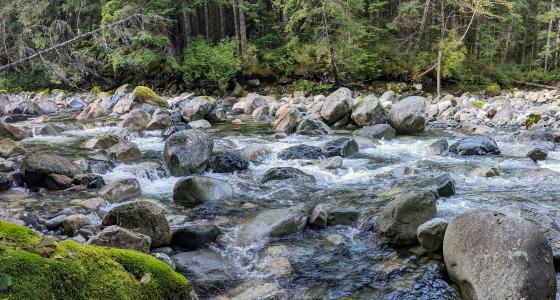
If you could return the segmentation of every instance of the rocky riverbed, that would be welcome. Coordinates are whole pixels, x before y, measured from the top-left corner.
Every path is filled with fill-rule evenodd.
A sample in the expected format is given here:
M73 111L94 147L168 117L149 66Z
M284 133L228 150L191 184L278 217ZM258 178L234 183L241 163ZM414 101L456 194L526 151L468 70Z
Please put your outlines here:
M365 95L342 88L329 95L285 95L263 96L253 93L241 98L220 99L186 93L171 97L161 97L144 87L123 86L113 93L71 94L60 91L36 94L0 95L0 218L35 229L43 235L95 245L132 249L153 255L184 275L193 285L200 299L469 299L555 299L557 278L554 266L560 262L560 190L556 184L560 178L560 152L555 149L560 138L560 95L557 91L505 92L498 96L467 94L456 97L450 95L437 99L414 95L400 95L390 91L377 95Z

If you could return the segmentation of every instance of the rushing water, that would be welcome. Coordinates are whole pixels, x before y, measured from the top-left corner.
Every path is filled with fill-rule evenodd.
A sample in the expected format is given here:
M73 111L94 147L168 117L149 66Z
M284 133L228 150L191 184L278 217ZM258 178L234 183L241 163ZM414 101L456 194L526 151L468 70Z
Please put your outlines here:
M279 160L276 155L283 149L297 144L319 145L341 136L351 136L350 132L338 131L332 136L313 137L293 135L285 137L270 133L270 126L258 124L235 125L229 124L218 125L208 131L217 141L226 139L238 149L254 144L267 145L273 153L258 165L251 164L248 171L234 174L204 174L228 181L234 187L235 197L216 203L207 203L191 210L173 204L171 197L173 186L179 178L170 176L161 160L164 143L159 131L139 133L126 131L114 126L114 120L89 124L83 129L76 128L64 132L61 136L35 136L22 141L28 151L57 153L71 157L76 160L87 158L101 159L101 154L78 149L81 142L90 137L114 132L122 135L139 146L145 156L138 162L117 165L103 175L106 182L122 178L135 177L141 182L143 197L155 199L167 209L171 227L178 227L188 222L207 222L219 224L224 234L213 248L221 254L234 272L234 279L227 288L245 282L258 281L273 282L279 285L290 298L301 299L410 299L454 299L458 297L456 292L445 279L443 263L418 253L413 249L397 249L378 239L372 231L376 213L392 195L423 178L450 173L456 182L456 196L438 199L438 215L447 218L468 209L484 207L493 208L521 204L548 210L558 209L560 190L557 186L560 168L560 152L552 151L546 161L536 164L524 157L512 133L500 131L494 135L503 153L498 156L468 157L439 157L428 154L428 145L444 137L451 143L460 138L460 134L450 131L433 130L424 135L399 137L393 140L375 143L356 137L360 147L360 153L344 159L343 168L335 170L324 170L304 160ZM361 216L355 226L334 226L319 230L309 229L284 237L260 241L242 248L235 241L235 230L249 217L262 210L292 206L300 203L311 205L322 202L336 207L357 209ZM49 192L31 193L19 187L0 196L8 200L10 209L14 211L33 210L43 214L52 214L68 205L68 201L95 196L95 192ZM261 184L258 177L270 168L279 166L296 167L317 178L315 185L293 181ZM492 166L500 166L502 176L487 178L477 174L477 168ZM418 175L404 176L392 171L402 167L412 167ZM33 121L17 125L33 129ZM60 123L68 124L67 120L59 119ZM211 297L209 292L201 297Z

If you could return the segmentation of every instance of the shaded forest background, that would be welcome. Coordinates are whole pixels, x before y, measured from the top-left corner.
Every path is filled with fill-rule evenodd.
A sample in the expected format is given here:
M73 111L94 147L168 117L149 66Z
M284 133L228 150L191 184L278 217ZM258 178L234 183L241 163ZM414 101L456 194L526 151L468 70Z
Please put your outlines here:
M419 82L440 89L439 82L467 90L495 83L505 86L521 83L553 84L560 81L560 9L554 1L530 0L298 0L124 0L2 0L0 6L0 89L9 90L21 89L32 90L47 88L86 89L98 86L105 90L114 88L124 83L141 84L164 89L201 88L232 90L237 82L244 83L251 79L277 84L290 84L305 90L334 88L339 85L360 86L379 80Z

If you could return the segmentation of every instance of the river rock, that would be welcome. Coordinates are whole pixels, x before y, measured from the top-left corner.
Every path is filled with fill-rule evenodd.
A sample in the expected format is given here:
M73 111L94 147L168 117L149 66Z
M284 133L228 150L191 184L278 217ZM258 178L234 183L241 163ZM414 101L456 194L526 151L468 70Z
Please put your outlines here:
M268 114L268 106L267 105L259 107L252 112L252 117L255 119L257 119L262 116L267 116Z
M65 233L72 236L81 228L89 224L89 222L86 216L81 214L76 214L69 216L65 217L62 223L62 227Z
M237 233L238 243L241 245L250 245L251 243L261 241L268 237L280 237L299 231L303 230L307 222L307 211L303 205L298 205L289 208L285 208L266 210L258 214L246 224L240 227Z
M484 209L470 211L460 214L453 218L447 227L444 239L443 251L446 268L451 279L458 284L462 296L466 299L556 299L556 275L553 264L552 252L549 243L536 226L529 221L516 217L511 217Z
M328 212L326 208L323 204L317 204L313 209L310 214L309 219L309 224L311 227L322 228L327 226L328 218Z
M113 181L102 189L100 193L101 196L108 201L113 203L137 197L141 195L141 189L139 181L135 178L127 178Z
M121 142L121 138L117 135L113 134L109 134L107 135L103 135L91 138L87 140L82 143L81 148L89 150L104 150L109 148Z
M323 122L320 115L316 114L311 114L313 115L308 115L302 118L299 122L296 129L296 134L309 135L321 135L330 134L333 132L328 125Z
M215 178L203 176L190 176L183 178L176 183L173 189L173 199L175 203L191 208L203 203L211 201L216 201L231 197L233 194L233 188L228 182Z
M244 98L242 107L245 114L251 115L257 108L267 105L267 103L266 98L258 94L254 93L250 93Z
M365 137L372 139L381 139L390 140L396 136L396 131L391 125L387 124L377 124L372 126L366 126L360 129L353 132L353 134Z
M88 209L89 210L97 210L106 206L107 204L106 200L102 198L96 197L97 198L81 199L75 199L68 202L72 205Z
M40 135L53 136L57 136L63 133L64 131L65 130L61 127L56 125L51 124L47 124L39 129L36 133L36 134Z
M78 174L80 170L74 163L65 157L47 154L31 153L24 158L21 168L23 179L28 186L39 186L48 175L53 174L65 175L71 178Z
M500 154L500 151L496 142L493 138L486 136L473 136L471 137L463 138L455 143L449 147L449 152L464 156L475 155L496 154Z
M554 150L555 144L554 133L550 129L546 128L539 128L535 129L532 129L524 131L518 134L517 139L520 143L525 145L532 146L539 146L547 149L548 150Z
M130 162L135 161L141 158L142 154L138 147L135 143L129 142L122 142L117 144L116 144L106 150L108 157L112 160L120 162Z
M177 132L185 130L192 129L192 128L190 125L182 123L178 123L171 126L163 131L162 134L163 137L166 138L170 137L171 135Z
M443 241L446 229L448 224L447 220L440 218L435 218L420 225L417 229L417 237L420 244L428 253L441 253L443 245Z
M285 149L278 153L278 158L283 160L304 159L318 159L324 157L323 151L320 147L307 145L303 144L299 144L301 145L292 146Z
M209 121L202 119L200 120L192 121L187 124L190 126L192 127L190 128L207 129L211 128L211 125Z
M335 140L327 142L323 146L323 152L326 157L340 156L344 158L359 152L359 148L357 142L352 138L343 137L345 138L339 138Z
M286 110L282 111L279 115L278 119L273 123L273 131L280 133L285 133L290 134L295 130L299 114L296 108L287 108Z
M54 230L60 227L67 216L65 215L59 215L50 219L45 222L45 227L49 230Z
M20 144L20 143L15 141L10 138L3 138L5 139L0 139L0 157L5 158L9 158L11 157L25 154L25 150Z
M367 126L386 123L388 119L387 114L385 110L382 106L377 96L371 94L366 96L363 100L359 101L354 105L353 110L351 116L352 120L356 125L361 126Z
M343 163L343 158L340 156L335 156L328 158L320 162L319 165L320 168L326 170L332 170L337 169L342 167Z
M151 247L159 247L168 245L171 240L171 231L165 216L164 211L155 204L148 201L134 201L112 208L102 220L102 225L105 226L115 225L129 229L142 234L149 235L152 241Z
M399 133L406 134L423 132L426 124L425 103L425 98L417 96L410 96L392 105L388 115L390 125Z
M181 115L184 121L187 123L194 121L205 119L208 114L215 108L215 104L211 101L209 101L209 97L196 97L191 100L188 103L181 111Z
M185 176L202 173L206 168L211 157L214 145L212 138L202 130L195 129L176 132L166 140L164 150L164 159L172 176Z
M356 223L359 217L359 213L356 209L352 208L332 208L334 209L329 209L328 214L328 226L343 225L348 226Z
M10 115L19 115L17 114L32 116L40 116L45 114L45 111L36 104L30 101L26 100L20 100L22 101L17 101L10 104L4 108L5 114Z
M193 284L200 290L205 291L211 291L222 290L227 284L232 282L235 278L232 271L232 267L226 259L216 251L211 249L200 249L195 251L185 252L181 252L170 257L175 262L177 271L183 274Z
M329 124L334 124L350 114L353 101L352 96L352 92L347 88L342 87L328 96L325 100L320 113L321 117Z
M135 232L119 226L113 225L106 227L87 241L87 244L123 249L129 249L139 251L145 253L149 253L151 243L151 239L149 236Z
M290 167L276 167L268 170L265 173L262 177L261 182L265 183L266 182L280 180L287 180L292 179L296 180L300 182L315 182L315 178L313 176L306 173L296 168Z
M147 126L150 121L150 116L145 112L141 109L133 109L128 113L124 119L120 124L121 128L139 129L143 129Z
M103 107L100 103L96 102L95 102L88 104L76 118L77 120L82 121L88 120L101 117L104 113Z
M247 160L255 163L259 163L263 161L272 154L272 150L266 146L257 144L251 144L241 149L240 153L241 157Z
M0 123L0 137L7 138L17 141L21 140L27 137L28 133L18 128L7 123L1 122Z
M241 157L241 155L236 152L232 151L220 151L213 154L209 162L208 167L212 172L217 173L232 173L232 172L245 170L249 167L249 162L245 159Z
M10 161L0 157L0 172L10 172L14 170L15 169L15 165L14 162Z
M202 248L207 248L211 243L215 241L221 233L221 231L217 226L213 225L193 225L189 226L186 226L179 228L173 232L172 237L171 244L174 248L179 249L186 251L190 251Z
M447 155L449 146L447 140L443 139L439 140L438 140L433 143L429 145L428 150L430 154L438 156L445 156Z
M447 173L436 177L431 180L431 184L430 184L439 197L447 197L455 195L455 185L456 185L455 181L449 173Z
M68 177L68 176L57 174L49 174L43 181L41 185L49 190L63 190L68 188L72 186L73 180L73 179Z
M511 105L507 104L502 106L493 117L492 120L493 123L499 126L503 126L508 124L512 118L513 116L513 111Z
M375 228L378 236L386 239L391 243L401 245L412 245L417 243L416 231L419 226L427 221L436 217L436 203L437 197L432 191L424 190L410 190L402 193L397 196L383 208L379 215Z
M530 158L535 162L544 160L547 158L548 154L548 149L544 147L540 147L538 146L529 150L526 156Z
M4 173L0 173L0 191L4 191L7 190L11 187L13 180L11 175Z
M154 115L149 122L146 127L146 130L156 130L165 129L172 125L173 123L170 116L167 114L154 114Z

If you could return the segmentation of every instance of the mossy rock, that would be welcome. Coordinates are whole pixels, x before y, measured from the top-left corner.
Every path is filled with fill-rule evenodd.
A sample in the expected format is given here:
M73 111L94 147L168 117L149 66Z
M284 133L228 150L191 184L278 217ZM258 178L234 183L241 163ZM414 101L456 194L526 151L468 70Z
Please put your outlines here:
M167 102L161 97L154 92L153 90L145 86L138 86L134 89L133 93L135 101L141 103L148 103L159 106L163 106L163 107L167 106Z
M68 240L59 242L51 239L43 238L33 231L25 227L15 225L4 221L0 221L0 299L162 299L191 299L192 288L189 282L181 275L175 272L166 264L151 256L136 251L84 245Z
M98 94L103 92L103 89L99 86L95 86L90 89L90 93L94 94Z
M472 103L473 107L477 108L481 108L485 106L483 105L486 105L486 102L480 101L476 101Z
M501 86L496 83L492 84L491 84L486 87L485 92L486 96L492 97L493 96L499 96L501 93Z
M4 89L0 89L0 94L7 94L8 92L8 90Z
M530 114L527 119L525 125L526 129L528 129L533 125L539 123L541 119L541 115L539 114Z

